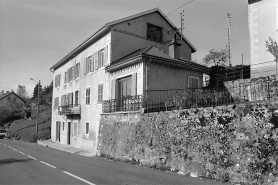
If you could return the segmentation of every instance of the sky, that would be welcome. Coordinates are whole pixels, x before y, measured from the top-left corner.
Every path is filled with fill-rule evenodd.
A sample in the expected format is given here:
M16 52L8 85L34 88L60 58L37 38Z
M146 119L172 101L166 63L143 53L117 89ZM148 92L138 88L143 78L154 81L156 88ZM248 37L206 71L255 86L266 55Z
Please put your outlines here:
M43 87L50 84L53 79L53 73L48 69L52 66L94 33L106 23L157 7L180 29L180 13L184 10L184 27L183 34L196 48L197 52L192 55L192 60L201 63L205 55L213 48L218 49L225 48L228 43L228 28L227 13L231 13L231 55L232 65L237 65L242 63L242 53L243 55L243 60L246 65L250 63L248 20L248 5L247 0L0 0L0 90L9 91L13 90L16 92L18 85L25 86L30 97L32 97L36 82L29 79L40 80Z

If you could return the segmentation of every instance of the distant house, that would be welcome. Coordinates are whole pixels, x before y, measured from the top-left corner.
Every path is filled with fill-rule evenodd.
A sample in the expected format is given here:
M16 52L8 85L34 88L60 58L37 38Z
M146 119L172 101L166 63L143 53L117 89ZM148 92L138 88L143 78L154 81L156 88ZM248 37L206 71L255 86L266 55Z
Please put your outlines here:
M276 64L273 57L270 53L266 51L265 42L270 37L278 42L278 0L248 0L249 5L248 6L248 12L250 40L251 72L251 78L255 78L265 76L276 74Z
M24 99L23 99L15 93L13 92L7 92L9 93L2 94L0 97L0 107L14 106L12 107L16 109L18 110L19 108L19 110L23 108L25 104L26 103Z
M141 111L145 110L146 104L158 106L154 104L150 104L153 95L148 92L154 90L180 89L191 88L202 88L203 84L203 74L209 72L209 68L191 61L191 54L196 52L196 48L177 30L172 22L157 8L124 18L106 24L89 38L49 69L53 72L54 89L53 87L53 103L51 136L52 140L63 144L67 144L72 146L96 151L99 126L100 114L113 114L118 112Z

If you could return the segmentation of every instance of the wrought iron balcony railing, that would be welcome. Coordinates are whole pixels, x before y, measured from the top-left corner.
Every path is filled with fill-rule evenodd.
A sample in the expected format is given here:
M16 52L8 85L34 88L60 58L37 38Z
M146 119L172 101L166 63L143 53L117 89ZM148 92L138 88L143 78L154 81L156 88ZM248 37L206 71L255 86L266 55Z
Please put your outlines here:
M108 100L104 100L102 105L103 113L107 113L125 111L123 112L131 111L135 111L140 110L143 106L143 96L141 95L135 95L137 96L132 96L115 99Z
M69 104L71 105L67 105L59 106L59 115L80 115L81 113L81 108L80 104Z

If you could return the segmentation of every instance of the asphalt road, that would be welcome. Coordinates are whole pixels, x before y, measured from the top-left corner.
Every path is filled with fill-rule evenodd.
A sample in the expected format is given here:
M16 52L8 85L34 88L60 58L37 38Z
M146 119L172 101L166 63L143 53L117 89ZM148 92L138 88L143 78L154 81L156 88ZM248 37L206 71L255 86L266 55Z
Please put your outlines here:
M224 184L212 180L195 178L179 175L175 173L149 169L144 167L110 161L96 157L87 157L69 153L45 147L35 144L17 141L7 140L2 139L0 142L0 184L68 184L117 185L182 185L211 185Z

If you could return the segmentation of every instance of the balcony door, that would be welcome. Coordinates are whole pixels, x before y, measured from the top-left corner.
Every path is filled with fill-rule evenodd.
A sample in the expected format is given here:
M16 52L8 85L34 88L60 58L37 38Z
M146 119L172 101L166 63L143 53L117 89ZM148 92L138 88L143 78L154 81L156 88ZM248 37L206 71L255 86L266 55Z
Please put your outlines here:
M117 80L117 97L117 111L124 111L126 107L125 105L126 101L126 99L130 97L132 94L131 90L132 88L132 77L130 76L128 76Z
M117 84L118 94L117 92L118 97L116 98L120 99L124 99L132 95L131 92L132 86L131 81L132 83L131 78L131 76L127 76L127 77L122 78L118 80Z

